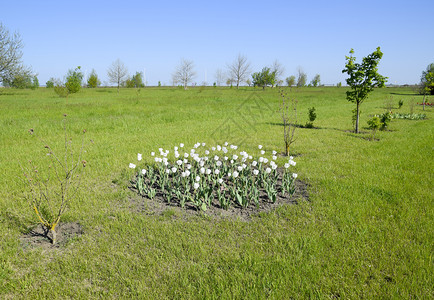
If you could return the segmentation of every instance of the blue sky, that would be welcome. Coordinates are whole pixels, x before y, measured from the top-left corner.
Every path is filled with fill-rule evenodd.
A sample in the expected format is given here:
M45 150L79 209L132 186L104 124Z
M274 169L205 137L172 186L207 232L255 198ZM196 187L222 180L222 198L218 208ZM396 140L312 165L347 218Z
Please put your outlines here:
M345 56L353 47L358 61L380 46L384 54L379 70L382 75L389 77L389 84L418 84L422 72L434 59L433 16L434 0L396 1L315 1L156 1L25 1L2 1L0 8L0 22L11 31L18 31L25 43L23 61L39 74L39 80L42 85L51 77L63 78L68 70L80 65L87 74L94 68L103 82L108 81L107 70L111 63L119 58L128 68L130 74L145 70L147 83L154 86L160 81L164 84L171 84L171 75L182 58L194 61L197 74L195 81L199 84L205 80L210 84L215 80L214 75L218 68L224 69L239 53L245 55L251 63L252 71L258 71L278 60L285 68L284 76L295 75L299 66L306 72L310 81L315 74L320 74L322 83L329 84L344 83L345 75L341 73L345 63Z

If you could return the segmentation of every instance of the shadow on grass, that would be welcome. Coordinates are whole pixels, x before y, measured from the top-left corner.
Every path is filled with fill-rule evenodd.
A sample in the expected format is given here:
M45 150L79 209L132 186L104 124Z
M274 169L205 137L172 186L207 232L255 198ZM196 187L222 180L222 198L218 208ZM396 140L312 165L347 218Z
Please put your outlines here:
M308 127L304 125L300 124L293 124L295 125L290 125L297 128L310 129L335 129L333 128L317 127ZM269 122L265 123L268 125L277 126L282 126L283 128L284 124L283 123Z

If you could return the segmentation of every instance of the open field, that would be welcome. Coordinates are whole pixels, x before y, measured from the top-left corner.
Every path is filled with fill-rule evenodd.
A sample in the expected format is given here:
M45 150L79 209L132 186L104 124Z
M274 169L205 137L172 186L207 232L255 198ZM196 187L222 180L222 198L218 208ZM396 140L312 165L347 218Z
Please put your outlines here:
M244 299L335 298L349 299L366 298L434 299L433 255L434 251L433 170L434 144L432 108L426 108L427 120L392 120L389 130L375 134L379 141L367 141L370 134L365 127L370 115L383 113L386 100L392 95L396 112L400 98L405 102L399 112L410 112L410 101L421 102L423 98L407 88L387 88L375 90L361 107L361 135L352 134L351 111L356 105L345 101L345 88L300 88L288 93L298 99L299 124L306 123L308 107L315 106L317 114L316 129L298 128L292 150L299 179L308 183L309 200L255 216L250 221L212 218L203 214L191 215L177 209L156 213L146 206L138 209L141 200L127 188L134 172L127 165L137 161L138 151L151 163L148 154L160 147L168 149L182 142L190 147L197 142L213 143L221 140L240 145L248 152L258 152L257 144L262 144L266 150L283 151L283 130L279 113L280 98L277 89L224 88L198 87L186 91L175 88L120 89L86 89L65 99L44 87L35 91L5 89L0 92L0 298L44 299L49 298L150 298ZM43 145L27 133L31 127L50 144L61 146L63 133L61 122L65 112L75 137L84 127L94 143L85 155L88 165L80 194L64 216L63 222L79 222L84 233L55 248L28 247L20 238L36 220L22 194L23 187L20 165L31 159L39 163L43 158ZM414 106L414 113L422 113L422 106ZM281 156L277 159L281 164L288 159Z

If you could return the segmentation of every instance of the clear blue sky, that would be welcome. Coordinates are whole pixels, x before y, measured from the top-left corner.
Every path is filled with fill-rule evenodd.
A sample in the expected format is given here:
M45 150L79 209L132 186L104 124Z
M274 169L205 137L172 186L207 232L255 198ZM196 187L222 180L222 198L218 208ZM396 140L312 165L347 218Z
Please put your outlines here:
M285 68L285 77L295 74L298 67L302 67L310 81L315 74L320 74L322 83L329 84L344 83L345 75L341 73L345 63L345 56L353 47L358 61L380 46L384 54L379 69L382 75L389 77L389 83L406 84L418 83L422 72L427 65L434 62L434 25L433 20L434 0L394 1L369 0L341 1L335 0L325 1L255 1L135 1L29 1L3 1L0 5L0 22L10 30L19 32L24 42L24 63L31 66L39 75L39 80L42 85L51 77L63 78L67 71L79 65L88 73L94 68L103 82L107 81L107 68L118 58L124 62L131 74L146 70L146 78L149 85L156 85L158 81L167 84L171 84L171 75L182 58L194 61L197 74L196 83L202 83L206 79L209 84L213 82L216 69L225 67L240 53L246 56L252 64L253 71L259 71L262 67L271 65L276 58Z

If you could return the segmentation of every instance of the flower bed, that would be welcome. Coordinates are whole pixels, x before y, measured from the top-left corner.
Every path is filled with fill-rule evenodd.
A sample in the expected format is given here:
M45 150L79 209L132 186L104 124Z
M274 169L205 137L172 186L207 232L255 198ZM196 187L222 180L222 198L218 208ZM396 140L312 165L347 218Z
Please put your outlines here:
M392 115L391 113L391 118L394 119L404 119L417 120L421 120L426 118L426 115L424 114L420 114L412 113L414 114L407 113L409 114L397 113L393 113Z
M277 152L273 151L268 159L262 146L258 146L261 156L256 159L245 151L238 152L237 146L226 143L222 146L218 145L206 149L206 143L198 143L190 150L184 149L184 144L174 147L173 152L160 148L158 153L152 152L151 155L155 161L155 165L148 165L140 167L130 162L129 168L138 169L135 180L135 186L139 194L152 199L158 195L162 197L169 203L174 203L182 207L189 205L204 211L211 206L217 206L224 209L234 206L245 208L252 204L258 207L261 201L275 203L278 197L290 197L295 191L294 181L298 174L290 172L290 167L296 165L292 156L280 169L275 161L277 160ZM138 153L137 157L138 161L142 161L142 154Z

